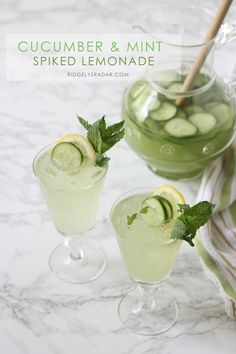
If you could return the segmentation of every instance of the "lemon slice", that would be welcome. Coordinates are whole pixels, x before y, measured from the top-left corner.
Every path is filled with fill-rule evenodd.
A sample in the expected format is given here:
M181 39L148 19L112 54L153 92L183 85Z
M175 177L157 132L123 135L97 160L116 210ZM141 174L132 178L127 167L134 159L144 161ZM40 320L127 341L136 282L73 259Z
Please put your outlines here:
M83 166L86 166L95 165L96 161L96 154L94 149L92 145L87 138L79 134L68 134L59 139L58 144L67 142L75 145L81 153L82 155L82 162Z
M174 187L170 185L165 185L155 189L152 194L153 196L158 195L168 200L170 203L172 207L173 213L173 218L174 220L178 217L179 213L179 208L178 204L185 204L185 200L182 194Z

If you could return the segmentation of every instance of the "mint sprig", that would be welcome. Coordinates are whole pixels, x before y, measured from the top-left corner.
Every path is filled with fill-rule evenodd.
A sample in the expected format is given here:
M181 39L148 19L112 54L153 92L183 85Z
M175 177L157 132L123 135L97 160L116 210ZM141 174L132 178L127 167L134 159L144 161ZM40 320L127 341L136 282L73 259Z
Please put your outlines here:
M96 164L101 167L107 164L107 162L111 159L104 154L120 140L124 137L125 131L123 127L124 121L119 122L109 126L108 127L105 120L105 116L91 124L87 121L81 117L77 116L77 117L82 125L87 131L87 137L94 149L96 153Z
M209 220L212 215L213 210L215 205L207 201L202 201L191 207L187 204L179 204L179 210L181 214L177 219L172 229L171 234L171 238L174 239L184 240L190 244L190 246L194 247L193 239L196 235L198 229L202 226Z
M128 215L127 218L127 225L130 226L132 225L134 221L138 218L138 214L147 214L149 209L151 208L148 206L146 206L142 208L139 212L140 213L135 213L131 215Z
M193 240L196 235L198 229L202 226L209 220L212 215L215 205L207 201L202 201L191 207L187 204L178 204L179 208L179 211L181 214L176 220L171 231L171 238L174 239L183 240L189 243L193 247L194 245ZM127 216L127 224L129 228L138 217L138 213ZM145 207L139 212L144 214L148 212L148 207Z

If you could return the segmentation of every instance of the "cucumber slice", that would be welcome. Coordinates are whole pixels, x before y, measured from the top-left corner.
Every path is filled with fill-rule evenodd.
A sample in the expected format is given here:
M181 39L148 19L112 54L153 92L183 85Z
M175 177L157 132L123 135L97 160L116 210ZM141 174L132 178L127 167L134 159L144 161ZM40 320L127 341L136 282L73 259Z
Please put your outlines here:
M192 136L196 134L197 130L196 126L191 123L188 121L182 118L175 118L166 123L165 128L166 132L170 135L176 137L187 137Z
M168 88L168 92L169 91L173 93L175 93L182 92L183 86L183 84L181 83L175 83L171 84Z
M143 122L144 122L147 117L148 117L149 111L149 107L155 99L156 97L156 93L148 86L146 86L140 95L133 101L132 105L132 109L133 113L136 117L138 121Z
M210 78L209 76L204 73L202 73L198 74L198 75L194 81L193 89L194 88L199 88L205 85L209 82Z
M209 113L211 113L220 123L220 121L224 121L228 119L230 115L230 109L229 105L222 103L213 106L209 108L208 109Z
M219 104L220 103L216 102L212 101L214 102L209 102L204 105L204 109L208 112L210 112L211 109L217 106L219 106Z
M205 134L211 131L215 127L217 122L216 121L215 117L211 114L205 113L197 113L195 114L194 114L189 117L189 121L195 125L197 127L200 134Z
M151 117L153 120L160 121L165 121L170 119L175 116L176 112L177 112L177 108L173 105L168 102L163 102L158 110L156 110L151 113Z
M181 118L187 118L187 116L184 110L179 108L176 113L176 117Z
M215 116L219 123L223 124L222 127L223 130L227 130L231 128L233 125L234 119L234 115L233 108L226 104L222 103L220 104L218 104L210 109L209 112Z
M166 206L165 201L169 203L166 199L157 195L158 196L149 197L144 200L141 206L141 208L139 214L142 220L147 224L151 226L159 226L166 223L169 219L169 215Z
M149 110L152 111L156 110L160 108L161 103L158 99L154 101L153 101L149 107Z
M83 156L81 152L78 147L74 144L70 142L61 142L56 145L53 149L51 153L51 158L52 160L60 169L69 173L77 173L79 168L83 161Z
M170 202L166 198L160 197L162 198L162 202L164 205L166 209L167 213L167 218L166 222L169 222L173 217L173 208Z
M185 113L186 111L187 115L191 115L197 113L203 113L204 111L200 106L196 105L191 105L186 107L185 108Z
M156 73L153 79L155 81L159 83L160 83L160 85L164 87L168 87L169 86L171 82L180 81L181 79L181 75L177 72L173 70L167 70L165 71L161 71Z
M144 126L148 128L148 130L152 132L153 133L160 133L162 132L162 128L158 122L148 117L145 121L144 124Z
M142 82L139 82L135 83L132 87L130 91L130 94L133 99L135 99L141 94L144 89L146 85L146 84Z

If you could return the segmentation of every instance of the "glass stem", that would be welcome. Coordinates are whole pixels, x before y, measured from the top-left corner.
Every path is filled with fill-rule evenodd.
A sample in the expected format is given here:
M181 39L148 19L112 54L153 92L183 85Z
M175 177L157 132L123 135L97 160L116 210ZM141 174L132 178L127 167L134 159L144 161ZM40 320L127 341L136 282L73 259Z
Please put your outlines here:
M138 283L137 286L137 291L140 297L141 303L140 310L148 311L152 311L154 308L156 304L154 297L156 293L160 288L162 285L163 284L157 285L148 285L140 283Z
M82 235L76 236L66 236L64 242L65 246L69 248L70 250L70 256L72 260L76 261L80 261L84 260L85 254L84 256L83 245L83 237Z

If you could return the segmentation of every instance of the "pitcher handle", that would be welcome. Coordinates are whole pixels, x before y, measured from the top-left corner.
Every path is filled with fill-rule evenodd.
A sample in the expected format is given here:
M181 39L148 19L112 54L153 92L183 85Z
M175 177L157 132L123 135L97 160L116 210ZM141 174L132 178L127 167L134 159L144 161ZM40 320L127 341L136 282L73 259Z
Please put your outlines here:
M220 28L219 33L215 41L216 46L217 48L220 47L226 43L227 43L236 38L236 21L232 21L232 22L222 24Z
M215 48L217 49L221 47L225 44L228 43L233 40L236 39L236 21L233 21L228 23L224 23L221 27L219 31L219 33L215 41ZM226 84L227 97L231 98L236 97L236 72L233 74L235 75L231 81ZM234 68L235 72L236 68Z

